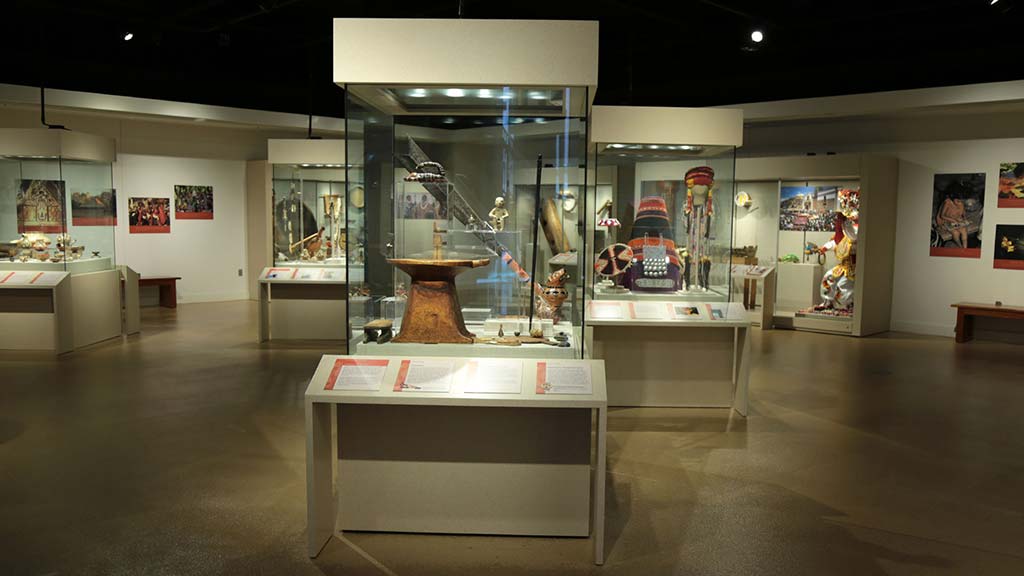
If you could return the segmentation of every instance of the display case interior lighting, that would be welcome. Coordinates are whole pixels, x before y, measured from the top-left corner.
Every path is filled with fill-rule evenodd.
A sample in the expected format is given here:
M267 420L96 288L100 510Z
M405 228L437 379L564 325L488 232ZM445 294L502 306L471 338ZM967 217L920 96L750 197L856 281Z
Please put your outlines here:
M452 98L461 98L465 96L466 92L464 89L458 88L450 88L445 91L445 95Z
M485 99L493 98L494 96L492 90L488 89L481 89L477 91L477 97Z
M428 95L427 90L421 88L417 88L408 92L408 97L419 98L423 98Z
M537 91L533 91L528 94L529 99L534 100L544 100L548 99L548 95L544 94L543 92Z

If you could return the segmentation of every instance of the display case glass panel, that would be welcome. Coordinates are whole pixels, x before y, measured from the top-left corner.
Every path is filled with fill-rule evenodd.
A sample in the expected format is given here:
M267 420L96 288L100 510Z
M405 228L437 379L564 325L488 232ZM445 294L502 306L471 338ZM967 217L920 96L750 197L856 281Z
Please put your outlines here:
M92 162L53 157L2 157L0 163L0 269L13 270L64 271L74 274L113 269L115 256L115 229L117 221L117 204L110 163Z
M346 85L346 147L351 167L365 172L365 206L356 225L365 231L361 242L349 242L349 258L359 249L366 264L363 281L351 281L350 320L356 332L371 321L392 322L393 344L422 354L545 356L581 357L582 293L587 271L582 265L587 179L586 113L589 99L586 87L471 87ZM445 296L432 299L429 310L418 303L428 301L425 282L442 282ZM356 341L359 353L383 353L378 343ZM531 339L531 314L540 336ZM418 331L424 326L435 326L427 337ZM452 279L454 299L446 294L452 290L442 278ZM427 349L411 347L427 343L438 344Z
M735 185L735 148L731 146L667 145L620 143L597 143L596 148L598 170L613 170L612 185L595 185L589 215L594 235L589 265L595 270L590 292L595 300L663 300L709 302L729 302L731 297L732 237Z

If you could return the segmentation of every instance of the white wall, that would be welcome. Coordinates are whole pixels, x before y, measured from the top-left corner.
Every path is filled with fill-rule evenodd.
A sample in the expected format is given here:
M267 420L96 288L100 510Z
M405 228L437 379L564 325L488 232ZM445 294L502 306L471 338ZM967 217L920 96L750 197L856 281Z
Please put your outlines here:
M178 299L183 302L216 301L248 298L246 240L246 166L244 161L232 160L197 159L127 154L120 154L114 168L114 184L117 191L118 221L116 236L117 262L131 267L144 276L179 276ZM175 184L212 186L214 197L214 220L177 220L172 216L171 232L167 234L130 234L128 224L128 198L133 197L163 197L172 198Z
M897 236L892 326L895 330L950 336L955 325L955 312L949 306L957 301L993 302L999 299L1008 305L1024 305L1024 271L993 269L993 248L996 224L1024 224L1024 209L997 208L998 170L1000 162L1024 161L1024 139L999 139L893 145L881 147L879 151L892 153L900 159ZM982 254L980 259L930 257L929 252L933 175L944 172L984 172L986 176L985 210L982 231Z

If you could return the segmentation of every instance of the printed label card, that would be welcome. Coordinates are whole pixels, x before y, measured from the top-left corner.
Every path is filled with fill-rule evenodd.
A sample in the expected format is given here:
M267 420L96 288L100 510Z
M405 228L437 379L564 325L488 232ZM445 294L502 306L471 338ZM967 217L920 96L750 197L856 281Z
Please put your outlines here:
M388 360L342 358L336 360L324 390L376 391L381 388L386 370L389 364Z
M393 388L395 392L409 391L422 392L438 392L445 393L450 392L456 371L454 360L437 359L439 360L403 360Z
M537 363L537 369L536 394L556 394L589 395L593 394L593 386L591 378L590 365L586 363L562 363L542 361Z
M523 372L521 360L492 360L473 360L466 364L460 372L462 374L463 390L466 393L495 394L518 394L522 392L522 378Z

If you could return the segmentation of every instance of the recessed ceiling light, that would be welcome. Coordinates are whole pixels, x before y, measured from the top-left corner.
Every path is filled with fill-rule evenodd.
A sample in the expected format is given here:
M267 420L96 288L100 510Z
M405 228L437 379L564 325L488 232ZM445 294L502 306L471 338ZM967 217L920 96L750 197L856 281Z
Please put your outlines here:
M529 94L529 98L532 100L543 100L547 99L547 95L542 92L536 91L531 91Z
M624 144L616 143L614 144L610 144L609 147L611 148L618 149L623 148L626 146Z
M514 119L513 118L512 123L516 124L520 124L524 122L525 121L524 118L520 117L518 117Z
M448 117L443 120L444 125L445 124L453 124L455 123L455 119L451 117Z
M460 98L465 96L465 90L458 88L450 88L445 91L445 94L449 97L456 98Z
M133 39L134 35L132 32L127 32L123 37L124 41L129 41Z
M481 89L477 91L477 97L482 98L493 98L494 96L491 90L489 89Z
M751 40L756 43L761 43L764 39L764 33L760 30L754 30L751 34Z
M990 5L993 5L997 3L999 1L997 0L991 0Z
M502 93L498 97L499 99L504 100L509 100L513 99L513 95L511 91L507 88L505 88Z
M538 123L542 123L540 124L546 123L546 119L544 118L535 118L535 122Z
M407 94L411 97L420 98L427 96L427 91L422 88L417 88L412 90Z
M649 145L648 148L652 150L657 150L661 148L659 145Z

